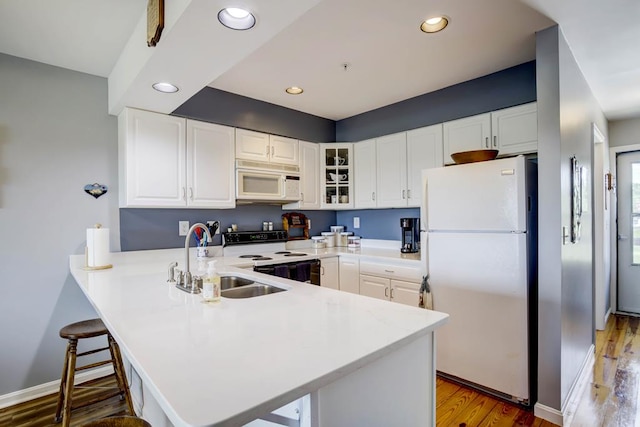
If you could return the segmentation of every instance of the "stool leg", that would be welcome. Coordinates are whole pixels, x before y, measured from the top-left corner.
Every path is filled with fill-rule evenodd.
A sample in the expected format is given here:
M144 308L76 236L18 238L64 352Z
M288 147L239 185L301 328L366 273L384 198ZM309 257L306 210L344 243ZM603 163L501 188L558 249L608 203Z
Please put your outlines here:
M68 349L68 360L65 387L62 420L62 426L67 427L70 425L70 421L72 401L72 396L74 384L75 369L77 350L77 339L70 339Z
M127 378L125 373L120 351L117 343L110 333L108 336L109 346L112 358L117 381L121 392L121 396L123 396L126 402L130 415L136 416L133 406L128 384Z
M69 359L70 349L70 345L68 342L67 348L65 354L63 367L61 376L61 380L60 384L59 393L54 421L56 423L60 423L62 420L61 414L63 406L65 395L65 390L67 375Z

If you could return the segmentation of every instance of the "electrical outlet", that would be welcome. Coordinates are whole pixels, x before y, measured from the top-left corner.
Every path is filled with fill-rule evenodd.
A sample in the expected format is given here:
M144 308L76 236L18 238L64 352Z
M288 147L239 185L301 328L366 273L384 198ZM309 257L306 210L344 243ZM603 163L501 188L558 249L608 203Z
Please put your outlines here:
M213 234L220 234L220 222L216 220L210 220L212 221L207 221L206 223L209 228L209 231L211 231L212 227L215 227L215 233Z
M190 228L189 221L179 221L179 236L186 236Z
M354 229L356 229L360 228L360 218L358 217L353 217L353 225Z

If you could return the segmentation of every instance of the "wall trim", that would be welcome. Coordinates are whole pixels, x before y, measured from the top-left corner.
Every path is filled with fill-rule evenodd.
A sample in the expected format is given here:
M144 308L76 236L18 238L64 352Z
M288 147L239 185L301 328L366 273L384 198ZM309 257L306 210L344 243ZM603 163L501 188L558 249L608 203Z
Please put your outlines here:
M538 403L536 403L534 407L534 414L536 417L541 418L547 421L557 425L562 426L563 416L561 412L554 408Z
M609 308L605 314L604 323L606 329L606 326L608 322L608 320L612 313L612 310L610 306Z
M595 360L595 345L592 344L585 359L578 376L571 388L564 403L562 410L564 417L564 426L570 426L572 422L580 402L581 397L591 381Z
M31 387L0 396L0 409L2 409L22 403L48 395L58 393L60 385L60 380L56 380ZM74 379L74 385L108 375L113 374L113 366L106 366L100 368L77 374Z

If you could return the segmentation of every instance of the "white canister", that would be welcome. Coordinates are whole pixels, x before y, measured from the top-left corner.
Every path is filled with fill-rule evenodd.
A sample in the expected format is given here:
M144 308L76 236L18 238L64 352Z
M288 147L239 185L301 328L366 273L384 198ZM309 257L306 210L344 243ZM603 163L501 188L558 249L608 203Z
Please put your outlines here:
M354 234L352 233L354 232L342 232L338 234L337 242L337 246L343 247L347 247L348 243L348 237Z
M321 234L325 239L325 243L327 248L328 248L336 246L336 234L333 232L322 232Z
M326 246L326 244L324 236L313 236L311 237L312 241L312 248L315 249L324 249Z
M344 231L344 226L330 226L330 229L332 233L340 233Z
M359 249L361 245L361 237L359 236L348 236L348 248L353 249Z

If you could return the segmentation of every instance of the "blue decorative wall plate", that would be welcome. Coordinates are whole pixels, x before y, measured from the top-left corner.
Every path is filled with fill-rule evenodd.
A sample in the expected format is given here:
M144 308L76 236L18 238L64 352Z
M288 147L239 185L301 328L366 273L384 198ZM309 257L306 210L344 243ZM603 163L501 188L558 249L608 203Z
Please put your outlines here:
M93 184L89 184L85 185L84 190L86 193L92 196L97 199L98 198L104 194L106 194L109 188L105 185L103 185L96 183Z

